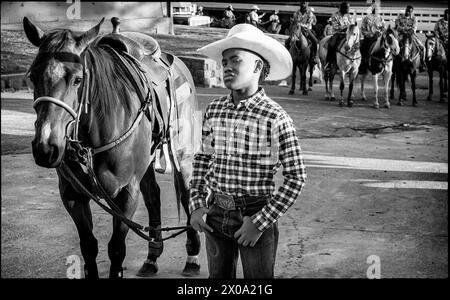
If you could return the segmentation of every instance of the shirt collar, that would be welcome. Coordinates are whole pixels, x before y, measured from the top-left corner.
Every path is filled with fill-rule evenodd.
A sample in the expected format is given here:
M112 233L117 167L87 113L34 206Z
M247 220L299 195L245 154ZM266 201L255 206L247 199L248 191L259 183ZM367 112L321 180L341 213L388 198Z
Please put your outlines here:
M236 108L239 108L243 106L247 109L251 109L252 108L262 99L266 97L265 90L261 87L259 87L257 91L253 95L248 98L239 101ZM232 100L232 93L228 94L225 101L227 105L234 107L234 104Z

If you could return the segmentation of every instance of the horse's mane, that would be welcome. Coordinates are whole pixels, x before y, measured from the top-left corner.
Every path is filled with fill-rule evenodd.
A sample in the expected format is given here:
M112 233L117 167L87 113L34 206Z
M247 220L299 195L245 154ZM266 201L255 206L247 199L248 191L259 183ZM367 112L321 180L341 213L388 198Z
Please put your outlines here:
M119 105L123 107L126 113L130 114L131 108L129 99L135 93L137 89L144 89L136 73L132 71L133 67L130 65L133 63L126 59L120 59L118 56L119 54L107 46L94 46L90 45L84 52L82 57L85 57L87 66L89 70L90 76L89 86L90 94L89 99L92 104L97 117L101 119L113 113Z
M435 33L431 36L427 36L425 43L426 44L428 40L434 39L436 44L435 50L437 55L444 56L446 56L446 54L444 46L440 39L437 37Z

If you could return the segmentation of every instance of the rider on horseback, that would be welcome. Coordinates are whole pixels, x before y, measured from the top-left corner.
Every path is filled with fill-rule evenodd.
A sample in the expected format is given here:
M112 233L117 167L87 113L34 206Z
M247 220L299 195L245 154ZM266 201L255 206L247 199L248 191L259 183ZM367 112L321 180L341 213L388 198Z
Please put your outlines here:
M440 40L444 46L446 53L448 52L448 13L449 15L448 9L445 9L444 13L444 17L440 19L437 21L435 26L434 31L436 35Z
M425 50L424 46L416 34L417 26L417 20L413 14L413 7L410 5L408 5L405 10L405 14L400 14L395 22L395 28L398 32L399 36L399 40L402 41L405 34L411 37L412 42L419 48L420 54L420 64L419 71L422 72L426 69L425 60Z
M364 38L361 44L360 50L363 58L360 68L360 70L368 67L370 55L370 50L379 37L383 32L386 28L384 21L379 14L380 7L378 2L374 2L371 6L369 14L363 18L361 26L361 31Z
M336 55L337 47L344 37L345 39L347 29L350 24L356 23L349 13L350 9L350 6L348 2L341 2L340 6L338 11L332 15L331 19L334 32L333 36L329 39L328 46L325 69L331 68L331 65L336 64Z
M311 46L312 51L311 56L317 64L318 58L316 57L317 51L318 41L316 37L312 31L312 27L316 21L316 19L312 11L308 6L309 2L300 1L300 9L296 11L292 19L292 24L298 24L302 30L302 32L305 36L311 43L312 47ZM285 43L286 48L289 48L291 37L289 37ZM293 25L291 28L295 28Z
M233 8L231 3L223 13L222 23L222 27L226 28L230 28L234 26L236 19L236 18L233 12Z

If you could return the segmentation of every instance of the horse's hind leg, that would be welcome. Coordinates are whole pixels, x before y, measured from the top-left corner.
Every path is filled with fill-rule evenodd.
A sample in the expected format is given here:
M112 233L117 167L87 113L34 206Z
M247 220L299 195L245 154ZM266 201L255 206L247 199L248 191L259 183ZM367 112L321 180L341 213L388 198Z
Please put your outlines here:
M444 77L445 70L441 70L439 75L439 79L440 97L440 101L441 103L445 102L445 97L444 80L445 80Z
M85 278L87 279L98 278L98 271L96 262L96 258L98 254L98 243L92 231L93 227L92 216L88 198L75 192L71 185L66 181L60 177L59 188L63 204L73 220L76 226L79 235L81 252L85 263L84 268Z
M109 278L123 278L123 270L122 265L126 255L126 237L129 231L129 227L124 223L115 217L113 219L113 231L112 236L108 245L108 253L111 263L109 275ZM121 210L126 218L132 219L137 207L139 196L139 183L135 180L133 181L122 189L116 197L114 201Z
M340 77L340 87L339 85L340 91L340 95L339 106L343 106L344 104L343 91L345 86L344 82L345 78L345 72L344 74L341 70Z
M416 97L416 71L414 71L411 75L411 86L413 97L412 106L417 106L418 104Z
M175 188L177 196L178 201L182 204L184 210L187 216L187 220L186 225L190 225L189 200L188 178L192 169L192 162L190 161L180 162L181 173L175 170L174 174L174 178ZM186 249L188 257L184 268L181 275L188 276L194 276L200 274L200 266L199 262L198 257L200 250L200 237L198 233L194 229L190 228L187 231Z
M312 61L309 66L309 86L308 91L312 91L313 81L313 74L314 66L314 62Z
M297 66L295 62L293 68L293 69L291 77L292 82L291 83L291 88L289 92L289 95L293 95L295 90L295 86L296 76Z
M160 190L158 183L157 184L154 168L154 162L148 168L141 181L140 186L146 208L147 208L149 219L149 227L156 229L161 227L161 213ZM160 231L149 231L149 236L155 240L148 243L148 254L146 260L136 275L142 277L149 277L154 275L158 272L157 258L163 253L163 245L161 233Z
M307 70L307 64L303 64L300 70L301 74L300 75L301 83L300 87L303 91L302 95L308 95L307 82L306 76Z
M361 89L360 94L361 92L361 101L366 101L367 99L365 93L364 86L366 75L367 74L363 73L360 78Z
M433 91L433 71L431 70L431 66L429 66L428 73L429 80L428 89L429 92L427 97L427 101L432 101Z

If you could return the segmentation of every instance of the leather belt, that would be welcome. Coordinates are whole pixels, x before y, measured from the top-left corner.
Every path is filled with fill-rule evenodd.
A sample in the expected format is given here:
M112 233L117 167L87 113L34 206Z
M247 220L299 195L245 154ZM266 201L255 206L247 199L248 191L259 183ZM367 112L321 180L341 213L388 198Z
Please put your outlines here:
M270 200L271 196L269 195L252 196L248 195L238 197L221 193L214 192L214 203L220 207L226 210L230 210L241 209L245 208L254 204L263 202L266 203Z

